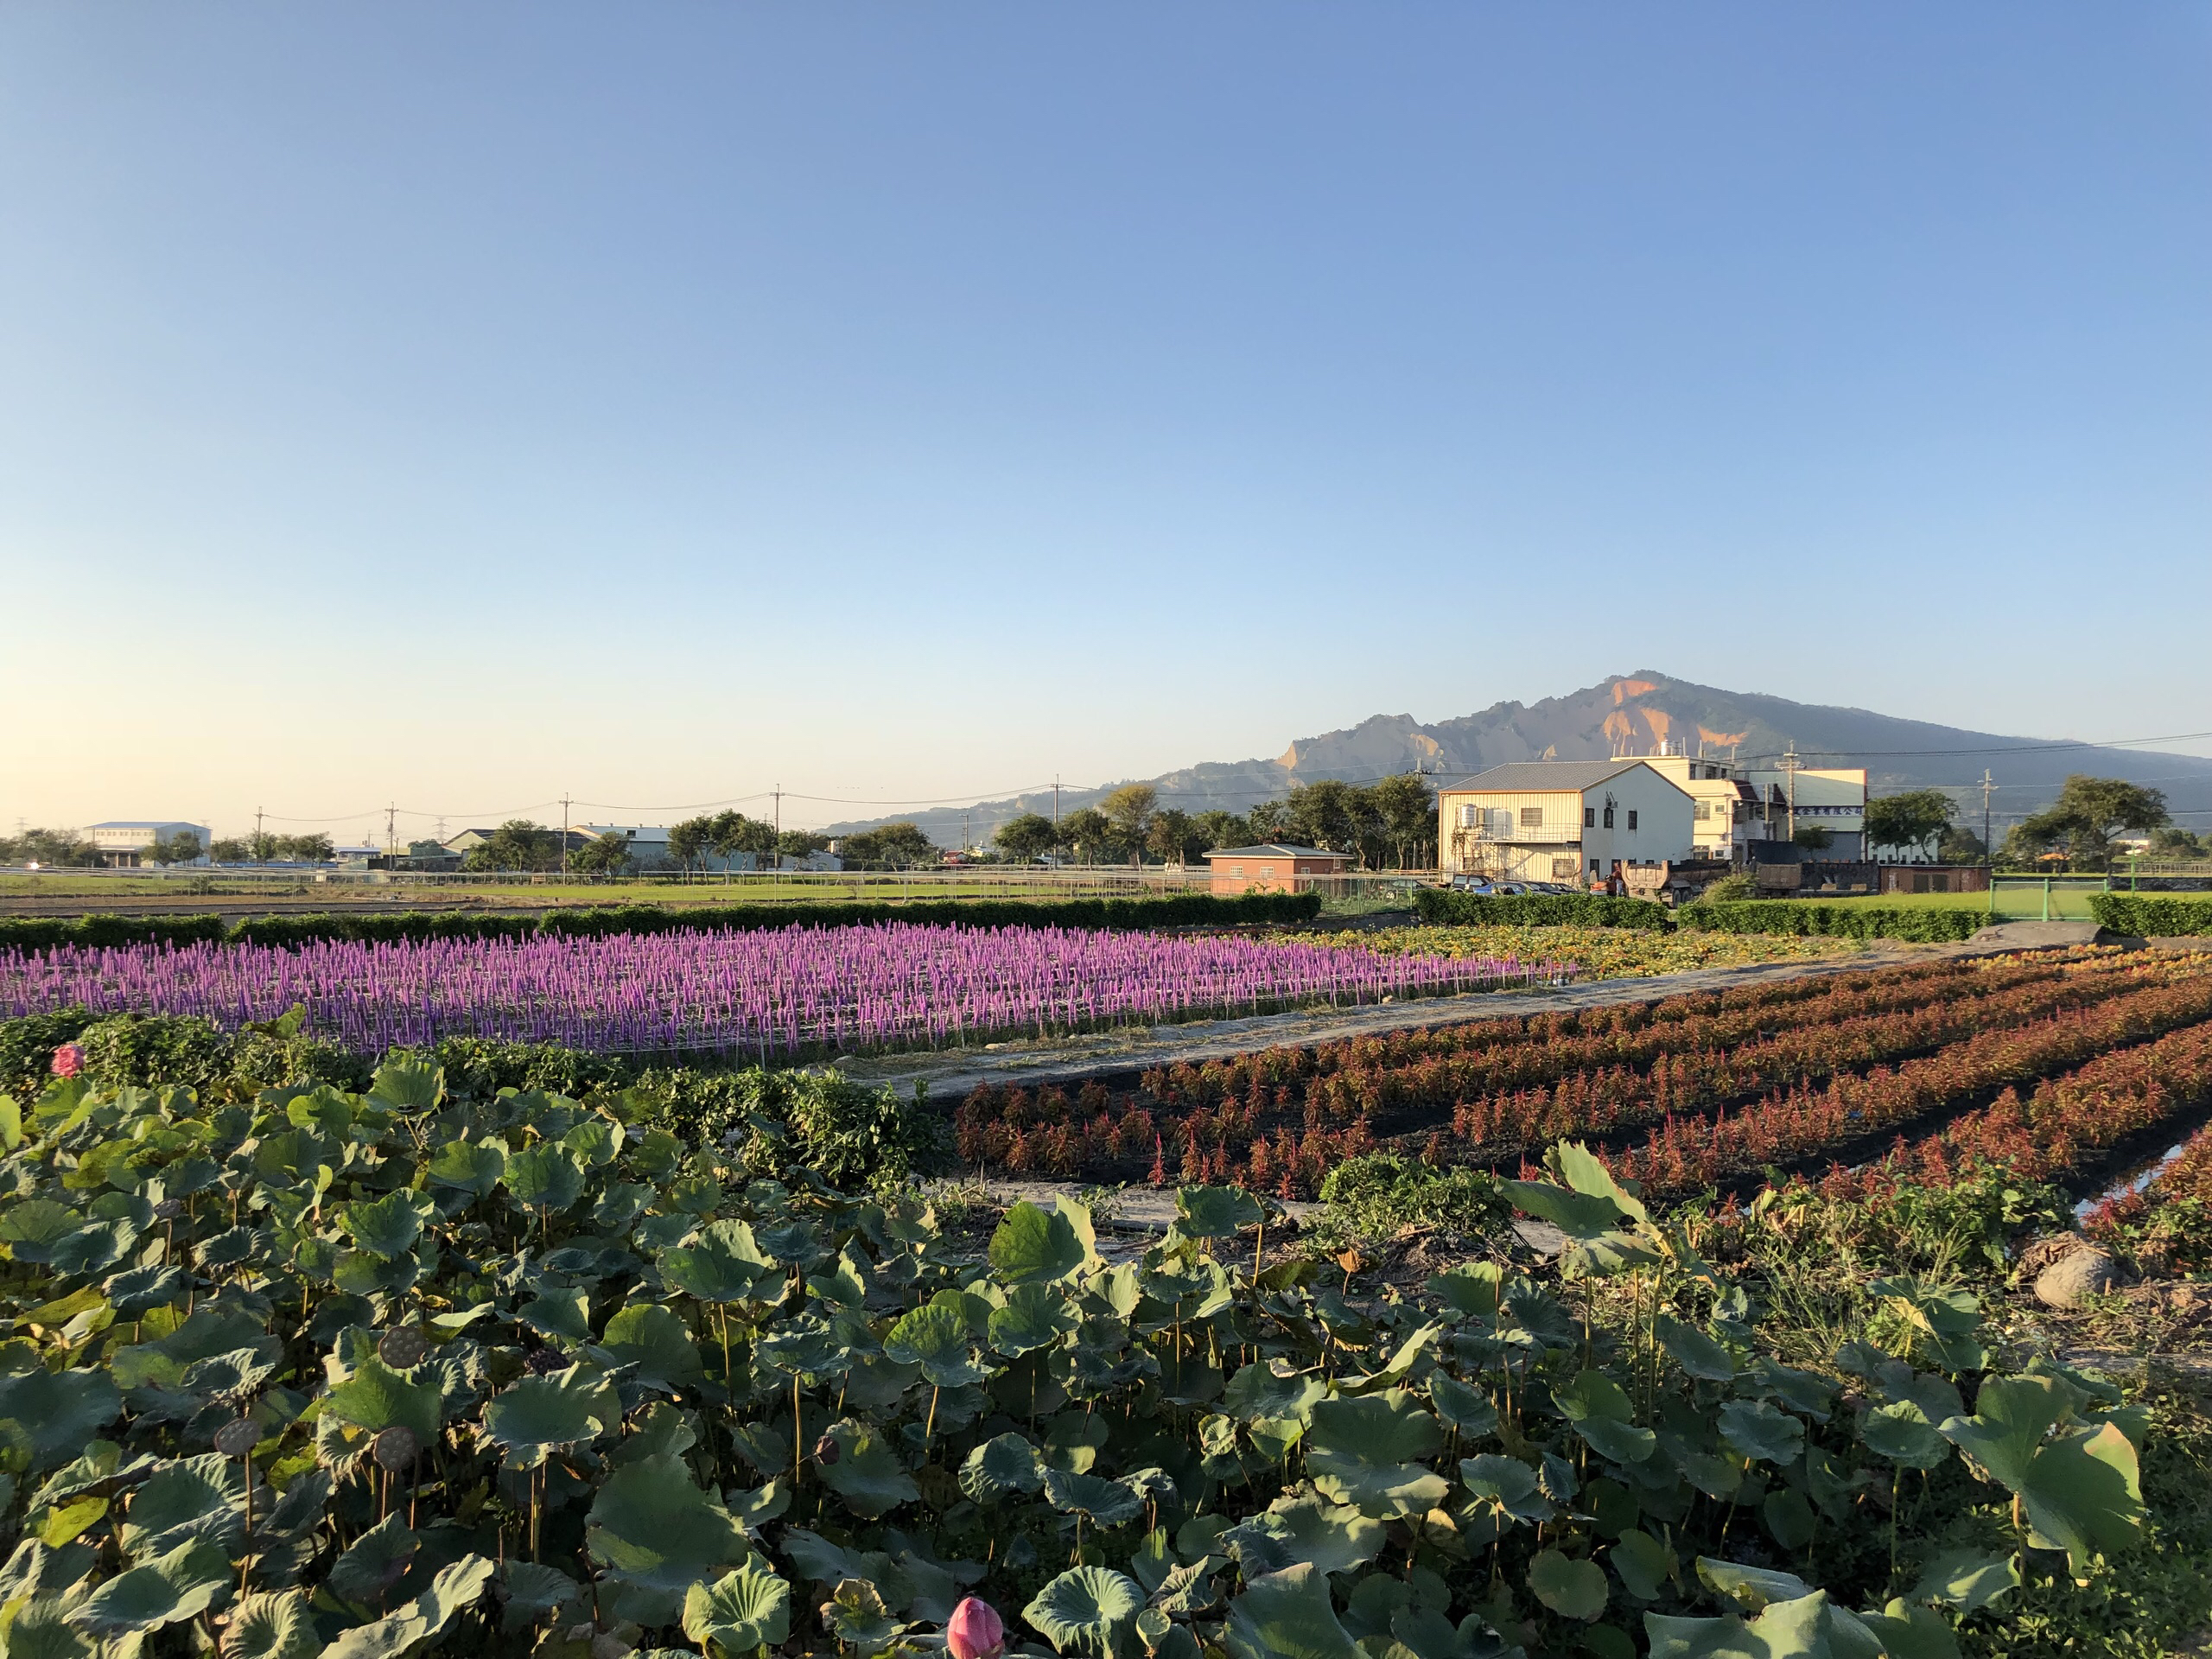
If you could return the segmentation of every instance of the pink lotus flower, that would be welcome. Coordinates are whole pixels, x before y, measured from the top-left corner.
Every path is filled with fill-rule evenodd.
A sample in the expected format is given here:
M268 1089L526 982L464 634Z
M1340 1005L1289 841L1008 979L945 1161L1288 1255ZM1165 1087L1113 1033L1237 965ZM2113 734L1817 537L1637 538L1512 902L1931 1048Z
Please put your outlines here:
M955 1659L996 1659L1005 1648L1003 1621L995 1609L981 1599L971 1597L959 1602L946 1626L947 1648Z
M82 1068L84 1058L82 1048L73 1043L60 1045L55 1049L51 1060L50 1070L54 1076L66 1078L76 1076Z

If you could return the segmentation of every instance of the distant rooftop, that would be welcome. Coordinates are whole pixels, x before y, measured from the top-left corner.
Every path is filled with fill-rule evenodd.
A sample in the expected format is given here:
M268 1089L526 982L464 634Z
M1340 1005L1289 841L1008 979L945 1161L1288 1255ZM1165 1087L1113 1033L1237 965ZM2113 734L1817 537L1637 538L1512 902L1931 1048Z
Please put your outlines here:
M1595 786L1643 762L1641 757L1597 761L1530 761L1503 764L1442 787L1448 791L1479 791L1502 792L1580 791Z
M1321 858L1348 859L1351 855L1324 849L1275 843L1268 843L1234 849L1213 849L1204 855L1209 859L1236 857Z

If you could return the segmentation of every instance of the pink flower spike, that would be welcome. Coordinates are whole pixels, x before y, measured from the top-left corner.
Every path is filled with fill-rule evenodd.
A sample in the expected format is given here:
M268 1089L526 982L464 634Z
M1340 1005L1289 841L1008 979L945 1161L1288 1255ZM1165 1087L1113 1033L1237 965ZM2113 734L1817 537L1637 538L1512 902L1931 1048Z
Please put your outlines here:
M1005 1648L1004 1627L1001 1617L992 1606L979 1599L969 1597L957 1605L946 1627L946 1643L953 1659L997 1659Z
M58 1046L52 1057L49 1069L54 1075L64 1078L75 1077L83 1067L83 1051L78 1045L69 1043Z

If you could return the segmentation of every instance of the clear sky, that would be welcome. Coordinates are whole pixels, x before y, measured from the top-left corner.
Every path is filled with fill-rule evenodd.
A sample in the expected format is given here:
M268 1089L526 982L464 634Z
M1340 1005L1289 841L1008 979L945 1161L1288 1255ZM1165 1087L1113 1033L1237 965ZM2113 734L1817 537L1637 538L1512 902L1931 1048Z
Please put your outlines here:
M1647 666L1688 679L2007 732L2107 740L2212 728L2212 12L2204 4L1021 4L132 3L15 0L0 31L0 816L56 824L120 817L327 819L344 839L387 801L456 824L572 794L635 820L770 788L857 801L948 798L1258 754L1380 711L1438 719ZM861 815L787 802L786 823Z

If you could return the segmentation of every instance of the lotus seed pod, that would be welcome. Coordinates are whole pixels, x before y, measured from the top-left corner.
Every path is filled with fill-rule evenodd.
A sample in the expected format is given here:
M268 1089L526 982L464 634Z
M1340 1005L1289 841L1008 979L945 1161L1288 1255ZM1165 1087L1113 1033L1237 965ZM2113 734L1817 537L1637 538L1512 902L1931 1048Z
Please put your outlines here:
M401 1472L411 1466L419 1454L420 1442L414 1431L404 1426L392 1426L378 1433L372 1441L372 1454L378 1465L389 1472Z
M263 1435L258 1425L251 1417L239 1417L224 1424L213 1435L213 1444L216 1451L227 1458L245 1458L259 1442Z
M385 1332L378 1343L378 1355L384 1363L396 1370L407 1370L420 1363L427 1353L429 1344L419 1331L410 1327L396 1327Z
M842 1455L842 1445L831 1434L824 1433L816 1443L813 1452L815 1461L819 1465L829 1465L838 1462Z

